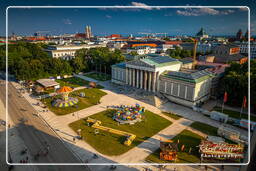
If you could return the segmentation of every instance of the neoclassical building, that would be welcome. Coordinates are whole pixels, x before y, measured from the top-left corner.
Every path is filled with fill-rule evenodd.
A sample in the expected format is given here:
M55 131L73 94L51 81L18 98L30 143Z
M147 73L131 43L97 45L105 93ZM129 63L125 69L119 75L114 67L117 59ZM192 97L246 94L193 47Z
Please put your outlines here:
M212 75L209 71L205 70L192 70L183 66L185 63L173 58L166 56L158 56L156 57L149 57L145 58L117 64L112 66L112 82L117 84L128 85L140 89L144 89L145 91L158 92L163 94L169 99L174 102L182 104L188 106L193 106L198 103L206 101L210 97L210 93L211 85Z

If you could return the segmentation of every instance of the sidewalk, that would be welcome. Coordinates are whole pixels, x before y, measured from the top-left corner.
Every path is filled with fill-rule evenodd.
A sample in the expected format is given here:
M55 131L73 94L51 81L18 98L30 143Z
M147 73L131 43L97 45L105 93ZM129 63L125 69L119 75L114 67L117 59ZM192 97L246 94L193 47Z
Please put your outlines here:
M12 163L20 163L20 160L25 160L27 156L28 158L28 163L31 163L32 156L29 154L29 150L26 154L22 155L21 156L21 151L25 149L26 147L23 140L20 138L18 132L13 124L13 123L10 117L9 118L9 123L11 126L8 130L8 153L9 153L12 160ZM0 125L0 151L5 151L1 153L1 157L0 161L4 161L6 160L5 155L6 151L5 147L6 143L6 135L5 130L6 132L5 126ZM36 171L38 170L37 166L15 166L14 169L14 171L26 171L30 170L32 171ZM6 116L5 117L6 111L3 103L0 99L0 119L5 120Z
M210 119L212 118L207 117L200 113L192 110L192 109L170 102L167 102L160 107L162 110L172 112L182 116L193 121L198 121L218 128L219 127L222 125L224 124L217 121ZM235 130L240 132L241 135L248 136L248 134L247 130L243 129L230 125L227 126Z
M59 116L56 115L50 111L39 113L63 139L69 142L75 143L76 146L83 148L91 152L91 153L85 153L82 151L73 147L72 151L76 153L84 160L92 157L92 153L96 153L96 154L105 158L116 162L131 163L138 163L143 162L144 158L152 152L159 148L159 143L161 138L166 138L170 139L178 134L193 122L183 118L179 120L174 120L162 114L161 115L161 110L151 105L144 103L122 94L117 94L112 92L108 90L101 90L106 92L108 95L103 96L101 100L101 104L93 106L79 111L73 116L72 113L67 115ZM76 137L78 135L67 125L81 118L87 117L96 113L106 110L106 106L123 104L130 105L135 105L133 104L138 103L145 107L146 109L155 113L173 122L173 124L166 128L131 150L124 154L123 155L111 157L100 154L88 144L84 141L78 140L75 142L73 142L73 137ZM31 98L26 92L23 96L32 104L36 104L37 100ZM41 106L32 105L37 111L41 111ZM97 162L95 159L93 162Z

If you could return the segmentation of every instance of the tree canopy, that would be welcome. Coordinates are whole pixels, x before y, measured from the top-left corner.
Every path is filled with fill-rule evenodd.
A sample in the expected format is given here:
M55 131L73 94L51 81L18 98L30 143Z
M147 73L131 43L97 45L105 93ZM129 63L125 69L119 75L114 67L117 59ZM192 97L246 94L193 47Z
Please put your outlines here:
M179 47L175 47L175 49L168 49L167 52L172 58L181 59L187 57L192 57L193 53L192 54L192 50L186 50L182 49Z
M231 63L230 67L226 69L224 77L220 80L220 94L223 95L225 91L228 93L228 99L227 103L231 105L241 106L243 101L243 97L246 96L248 100L248 74L249 76L248 67L248 62L243 64L235 63ZM250 75L251 85L250 83L251 89L251 106L255 111L256 103L256 61L251 59L250 64L250 68L251 70Z
M15 44L8 45L8 70L10 74L14 74L17 79L22 80L34 80L51 76L60 76L72 74L73 72L77 73L90 71L96 69L97 71L111 73L111 65L124 61L124 57L119 50L112 52L107 48L99 48L83 49L77 50L75 54L75 58L69 61L59 58L54 58L50 57L48 53L42 49L45 48L45 44L36 44L24 42L18 42ZM0 46L0 70L5 70L5 46Z

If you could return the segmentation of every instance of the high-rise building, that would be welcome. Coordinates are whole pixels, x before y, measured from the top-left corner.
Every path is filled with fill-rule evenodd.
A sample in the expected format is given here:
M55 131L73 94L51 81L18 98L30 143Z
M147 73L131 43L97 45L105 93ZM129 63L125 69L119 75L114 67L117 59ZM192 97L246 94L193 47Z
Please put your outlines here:
M241 40L243 38L242 31L243 30L239 29L236 35L236 39L239 40Z
M91 30L91 26L86 26L85 31L85 35L87 39L90 39L92 36L93 38Z
M247 41L248 37L248 30L247 30L244 36L244 37Z
M196 35L196 37L198 37L200 39L208 38L209 36L208 35L202 27L200 30Z

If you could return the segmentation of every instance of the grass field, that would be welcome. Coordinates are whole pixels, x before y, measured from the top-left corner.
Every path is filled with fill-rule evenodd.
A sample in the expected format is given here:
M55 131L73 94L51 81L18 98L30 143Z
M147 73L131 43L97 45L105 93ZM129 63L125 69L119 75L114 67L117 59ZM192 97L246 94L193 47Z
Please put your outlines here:
M178 158L176 161L176 163L199 163L200 161L200 155L198 151L198 147L196 147L200 144L202 137L188 130L183 130L183 131L172 139L175 143L176 142L179 140L178 149L180 150L182 145L186 146L185 147L185 149L183 152L179 151L178 154ZM160 152L161 151L160 148L148 156L145 160L149 162L158 163L169 163L172 161L166 161L162 160L159 158ZM189 150L191 147L191 152L189 155Z
M96 88L86 88L84 89L78 90L71 93L70 94L71 97L75 97L79 99L79 101L77 105L69 107L65 107L61 108L57 107L53 107L51 104L54 98L60 98L60 95L53 97L51 97L44 99L41 100L47 105L48 109L55 113L57 115L63 115L75 112L91 106L98 104L102 96L106 95L106 93ZM82 92L84 92L86 97L81 97L78 95Z
M240 113L240 112L230 110L224 109L223 112L224 113L230 116L231 117L235 118L240 119ZM222 112L222 108L220 107L214 107L213 110L217 111ZM248 115L246 114L242 114L241 117L244 119L248 119ZM252 121L256 121L256 117L251 115L250 118Z
M219 129L210 125L199 122L194 122L189 126L199 131L201 131L201 132L211 136L219 136L217 132L218 130ZM225 142L233 144L238 144L235 142L230 140L223 137L221 137L225 139Z
M103 81L110 80L111 78L111 76L107 74L101 73L89 73L84 75L87 77L88 77L92 78L96 80Z
M122 143L125 141L125 137L114 134L104 131L99 130L99 134L95 135L94 128L88 126L86 120L82 119L72 123L69 126L75 131L81 128L81 134L86 142L90 144L94 148L101 153L110 156L123 154L124 153L143 142L145 140L149 138L157 133L171 124L171 122L161 117L160 116L149 111L145 111L143 121L140 122L133 125L121 124L120 125L112 119L113 114L117 111L113 110L106 110L96 114L89 117L102 121L102 126L104 126L135 134L136 138L130 146L126 146Z
M162 112L163 114L167 116L172 118L173 119L177 120L184 117L181 116L176 114L175 114L167 112Z
M77 87L89 85L89 81L87 81L77 77L69 77L71 78L67 78L59 79L60 80L56 79L56 83L57 82L59 83L61 87L64 86L69 86L74 88Z
M219 129L210 125L195 121L196 122L194 122L189 126L204 133L208 135L217 136L218 136L217 131Z

